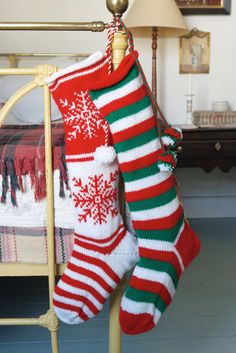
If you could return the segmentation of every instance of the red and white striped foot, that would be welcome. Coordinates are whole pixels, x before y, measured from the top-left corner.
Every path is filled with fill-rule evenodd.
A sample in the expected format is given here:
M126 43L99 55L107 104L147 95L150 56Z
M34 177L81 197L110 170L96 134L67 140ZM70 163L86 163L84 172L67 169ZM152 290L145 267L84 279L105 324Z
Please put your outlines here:
M100 240L75 234L75 244L70 261L62 277L56 287L53 296L55 312L62 321L71 324L78 324L88 320L98 314L102 308L106 300L123 277L125 273L133 267L137 261L137 252L136 243L132 235L125 229L123 225L120 225L116 232L107 238Z

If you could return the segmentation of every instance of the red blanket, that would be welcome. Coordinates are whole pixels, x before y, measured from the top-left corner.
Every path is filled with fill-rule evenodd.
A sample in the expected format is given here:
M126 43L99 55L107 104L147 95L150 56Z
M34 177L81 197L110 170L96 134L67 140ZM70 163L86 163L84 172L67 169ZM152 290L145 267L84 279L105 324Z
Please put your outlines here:
M2 187L0 184L1 198L1 204L6 202L7 191L11 193L11 200L13 205L17 206L16 193L17 190L24 192L23 176L30 175L31 185L34 191L36 201L40 200L46 196L45 160L44 135L44 125L25 125L23 126L9 125L0 129L0 174L2 177ZM54 170L60 170L60 197L65 197L64 187L68 188L67 170L66 168L64 156L64 133L63 124L52 124L53 167L54 165Z

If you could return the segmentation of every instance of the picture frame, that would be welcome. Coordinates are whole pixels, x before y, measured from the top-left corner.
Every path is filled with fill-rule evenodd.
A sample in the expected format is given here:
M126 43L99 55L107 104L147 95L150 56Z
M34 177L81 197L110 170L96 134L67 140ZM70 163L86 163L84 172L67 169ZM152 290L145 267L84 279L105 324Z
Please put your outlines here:
M231 12L231 0L176 0L176 2L179 7L181 12L185 15L195 15L197 14L202 15L207 14L205 15L214 14L224 14L229 15Z
M210 71L210 32L201 31L195 28L185 36L180 37L179 58L180 65L179 66L179 74L208 74Z

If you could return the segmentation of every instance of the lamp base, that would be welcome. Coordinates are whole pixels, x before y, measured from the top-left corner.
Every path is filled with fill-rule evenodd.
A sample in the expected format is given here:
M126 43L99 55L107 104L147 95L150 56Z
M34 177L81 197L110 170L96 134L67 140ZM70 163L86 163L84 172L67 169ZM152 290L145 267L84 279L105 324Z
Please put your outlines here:
M187 124L189 123L186 124L186 123L180 126L182 127L180 128L185 129L197 129L199 128L195 125L191 123Z

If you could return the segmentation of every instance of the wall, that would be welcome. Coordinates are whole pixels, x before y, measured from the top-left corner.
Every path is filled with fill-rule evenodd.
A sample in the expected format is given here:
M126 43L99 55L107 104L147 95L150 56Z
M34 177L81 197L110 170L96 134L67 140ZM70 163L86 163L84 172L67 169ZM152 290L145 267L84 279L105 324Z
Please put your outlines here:
M76 21L86 21L101 20L108 21L111 17L109 13L106 9L106 4L105 0L67 0L39 0L41 1L23 0L19 1L13 0L1 0L0 20L3 21ZM44 51L59 52L91 52L97 50L103 50L105 43L105 33L92 33L88 32L84 33L76 32L25 32L0 32L1 48L1 52L13 51L17 52L27 51L40 52Z
M210 75L194 75L193 80L193 89L195 94L194 105L196 109L210 109L212 101L221 100L226 100L230 102L232 109L236 109L236 96L234 87L236 79L236 69L235 65L236 47L235 37L236 25L236 7L235 1L232 1L232 15L228 16L186 16L186 22L189 28L197 27L202 30L211 32L211 52ZM177 54L178 52L178 41L174 39L161 42L163 52L159 67L162 74L160 78L160 87L162 91L160 95L162 105L171 122L180 123L184 122L185 112L185 101L184 96L187 90L188 80L188 75L178 75L178 69L179 59Z
M193 77L194 103L194 109L211 109L211 105L212 101L221 100L226 100L230 102L231 108L236 110L236 95L235 91L236 73L235 61L236 51L236 43L234 39L236 28L236 7L235 1L232 1L232 16L189 16L185 17L189 28L197 27L202 30L211 32L211 52L210 75L196 75ZM192 217L235 217L236 201L236 169L234 168L230 173L225 174L217 170L210 174L207 174L198 169L194 170L186 169L177 172L180 181L183 198L188 215ZM184 122L185 116L185 96L188 86L188 77L185 75L178 75L178 68L179 63L178 52L178 40L174 39L170 39L160 42L160 49L161 52L159 66L160 77L159 88L160 103L169 121L178 124Z
M232 16L189 16L185 17L187 25L190 29L194 27L211 32L211 71L209 75L195 75L193 79L194 99L194 109L210 109L212 100L228 100L232 108L236 110L236 101L234 85L236 80L235 58L236 54L236 43L234 39L236 27L236 10L235 1L232 1ZM177 171L181 186L182 193L187 213L191 217L234 217L236 202L236 168L227 174L215 171L208 175L199 170L186 169ZM29 0L1 0L0 21L87 21L100 19L108 22L111 17L106 9L105 0L50 0L33 1ZM45 32L0 32L1 52L91 52L97 50L105 50L105 34L101 33L57 32L53 33ZM158 64L158 95L160 105L169 121L174 124L182 124L185 119L185 95L188 85L188 76L178 74L179 56L178 58L179 44L178 39L161 39L159 43ZM151 57L150 40L145 38L135 40L136 47L140 53L140 57L149 81L151 77ZM134 0L130 0L131 5Z

